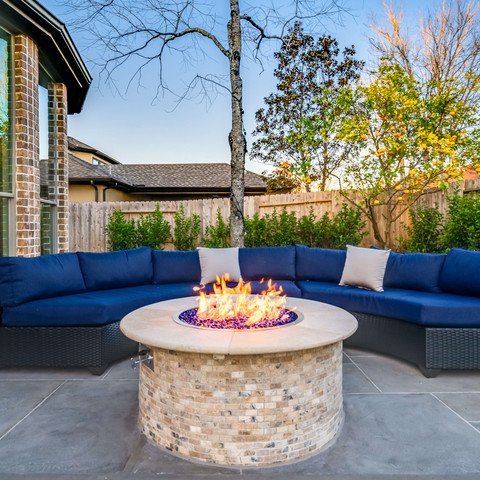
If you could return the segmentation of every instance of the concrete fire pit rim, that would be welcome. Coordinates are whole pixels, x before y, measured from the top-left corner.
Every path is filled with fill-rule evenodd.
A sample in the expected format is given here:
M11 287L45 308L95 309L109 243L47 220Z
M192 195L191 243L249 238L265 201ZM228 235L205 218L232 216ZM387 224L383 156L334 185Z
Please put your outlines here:
M120 325L122 332L129 338L151 347L184 352L231 355L245 355L274 353L305 350L327 345L341 341L353 334L358 326L356 319L344 310L321 302L291 297L287 297L287 308L296 307L304 316L303 321L283 328L248 331L198 329L180 325L173 320L173 316L180 311L197 306L197 296L191 296L155 303L136 310L125 316Z

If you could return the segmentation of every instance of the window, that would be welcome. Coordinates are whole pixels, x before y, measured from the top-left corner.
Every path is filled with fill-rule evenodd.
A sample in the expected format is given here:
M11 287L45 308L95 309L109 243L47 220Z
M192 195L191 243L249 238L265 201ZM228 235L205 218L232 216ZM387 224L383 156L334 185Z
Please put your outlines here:
M13 197L12 180L11 127L12 94L11 93L11 54L10 35L0 29L0 256L5 256L9 254L9 219L10 203Z
M40 198L41 206L40 213L41 255L47 254L56 253L57 249L56 242L56 237L57 224L56 220L57 210L57 169L56 146L56 119L51 114L49 117L49 91L41 85L39 87L39 140L40 162Z
M95 157L92 157L92 165L106 165L104 164L106 163L101 160Z

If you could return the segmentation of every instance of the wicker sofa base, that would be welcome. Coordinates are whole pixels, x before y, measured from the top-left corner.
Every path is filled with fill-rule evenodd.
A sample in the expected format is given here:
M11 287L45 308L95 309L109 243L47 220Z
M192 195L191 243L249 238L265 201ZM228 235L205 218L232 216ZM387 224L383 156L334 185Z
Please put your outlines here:
M116 360L132 355L138 351L138 344L124 336L119 327L120 321L97 327L16 327L0 326L0 368L7 367L75 367L87 368L94 374L99 375L103 373L109 364Z
M452 369L480 369L480 328L439 328L426 327L391 318L355 312L350 312L358 319L359 327L355 334L343 342L345 346L363 348L396 357L410 362L416 365L427 378L436 376L441 370Z

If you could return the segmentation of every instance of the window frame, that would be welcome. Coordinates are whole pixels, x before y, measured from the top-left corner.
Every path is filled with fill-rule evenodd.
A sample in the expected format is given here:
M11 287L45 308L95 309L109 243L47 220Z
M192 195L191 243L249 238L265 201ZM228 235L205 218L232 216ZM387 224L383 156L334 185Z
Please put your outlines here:
M0 191L0 198L8 198L8 205L7 209L8 213L8 231L5 237L8 243L8 256L15 256L17 251L16 218L16 204L17 192L16 186L17 182L16 175L16 128L15 130L16 120L15 75L15 65L14 60L15 56L14 45L14 34L2 25L0 31L9 36L9 60L8 64L9 72L9 83L8 87L9 91L9 117L10 121L9 130L9 159L11 179L11 192L6 192ZM0 256L4 256L1 251Z

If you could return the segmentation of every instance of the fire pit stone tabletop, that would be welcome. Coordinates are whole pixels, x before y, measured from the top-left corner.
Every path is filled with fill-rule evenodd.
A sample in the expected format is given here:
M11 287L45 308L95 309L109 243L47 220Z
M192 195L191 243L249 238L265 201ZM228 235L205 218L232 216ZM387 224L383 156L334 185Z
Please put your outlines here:
M301 460L319 452L333 441L343 425L342 384L342 341L357 330L357 320L343 309L318 302L297 298L287 298L286 307L300 314L299 321L275 328L247 330L203 329L177 323L174 319L182 312L198 305L198 296L170 300L146 306L128 314L121 322L121 330L128 337L149 347L153 353L153 367L141 363L139 382L139 426L151 442L189 459L221 465L242 466L266 466Z

